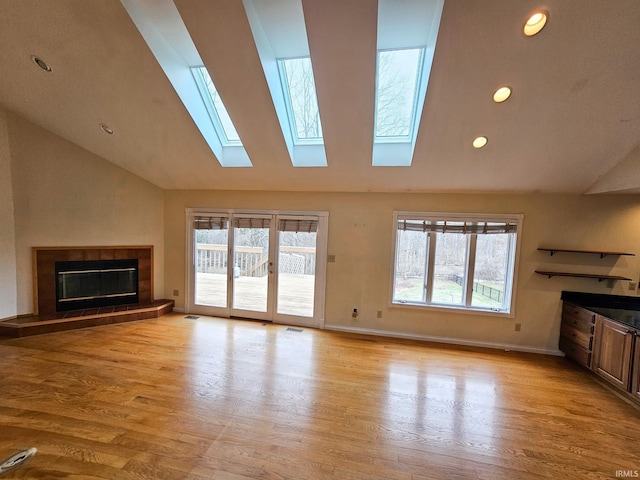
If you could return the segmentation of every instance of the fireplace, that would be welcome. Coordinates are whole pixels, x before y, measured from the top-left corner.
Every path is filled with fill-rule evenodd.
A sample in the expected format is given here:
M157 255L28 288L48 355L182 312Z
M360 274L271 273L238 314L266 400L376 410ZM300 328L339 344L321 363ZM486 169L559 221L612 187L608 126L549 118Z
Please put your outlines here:
M139 304L146 305L153 301L153 246L125 246L103 247L33 247L34 283L34 314L45 315L81 310L86 313L102 306L113 309L121 309L123 305ZM81 303L90 300L98 303ZM133 274L131 268L137 268Z
M138 290L138 259L120 259L118 260L63 261L55 262L56 288L56 311L65 311L137 303L139 299Z

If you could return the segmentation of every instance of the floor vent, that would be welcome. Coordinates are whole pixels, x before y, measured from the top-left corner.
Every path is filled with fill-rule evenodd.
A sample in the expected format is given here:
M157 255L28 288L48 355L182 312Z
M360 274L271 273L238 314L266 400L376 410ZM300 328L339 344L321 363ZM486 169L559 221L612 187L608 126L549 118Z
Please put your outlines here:
M194 320L201 318L199 316L189 315L188 315L183 318L187 319Z
M290 327L289 327L285 329L287 330L285 331L289 331L298 333L303 332L303 329L296 328Z

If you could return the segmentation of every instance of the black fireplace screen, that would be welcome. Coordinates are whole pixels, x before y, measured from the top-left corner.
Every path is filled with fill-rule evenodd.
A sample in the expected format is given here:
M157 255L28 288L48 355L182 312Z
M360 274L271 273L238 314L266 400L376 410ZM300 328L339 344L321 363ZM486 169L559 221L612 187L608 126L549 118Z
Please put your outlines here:
M56 274L56 311L64 311L96 307L138 303L138 259L124 259L122 260L75 261L56 262L55 266Z

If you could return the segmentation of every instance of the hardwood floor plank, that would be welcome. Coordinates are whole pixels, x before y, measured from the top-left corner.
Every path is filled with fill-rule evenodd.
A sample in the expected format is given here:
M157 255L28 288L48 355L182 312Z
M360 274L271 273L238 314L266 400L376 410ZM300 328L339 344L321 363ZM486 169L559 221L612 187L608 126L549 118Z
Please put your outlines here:
M0 458L34 445L39 452L27 463L2 478L225 479L268 478L287 479L499 479L615 478L616 470L640 470L640 411L623 401L564 359L306 329L294 333L279 325L204 317L191 321L176 313L158 319L0 341L0 386Z

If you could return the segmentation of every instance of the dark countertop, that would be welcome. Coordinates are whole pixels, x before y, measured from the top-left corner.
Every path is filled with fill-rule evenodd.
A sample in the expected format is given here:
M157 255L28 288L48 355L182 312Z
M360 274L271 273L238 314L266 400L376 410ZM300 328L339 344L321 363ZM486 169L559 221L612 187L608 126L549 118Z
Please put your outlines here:
M586 307L589 310L620 323L640 330L640 311L636 310L630 310L614 308Z
M613 295L593 294L578 292L569 292L563 291L561 296L562 300L567 301L610 319L633 328L640 329L640 299L636 297L630 297Z

